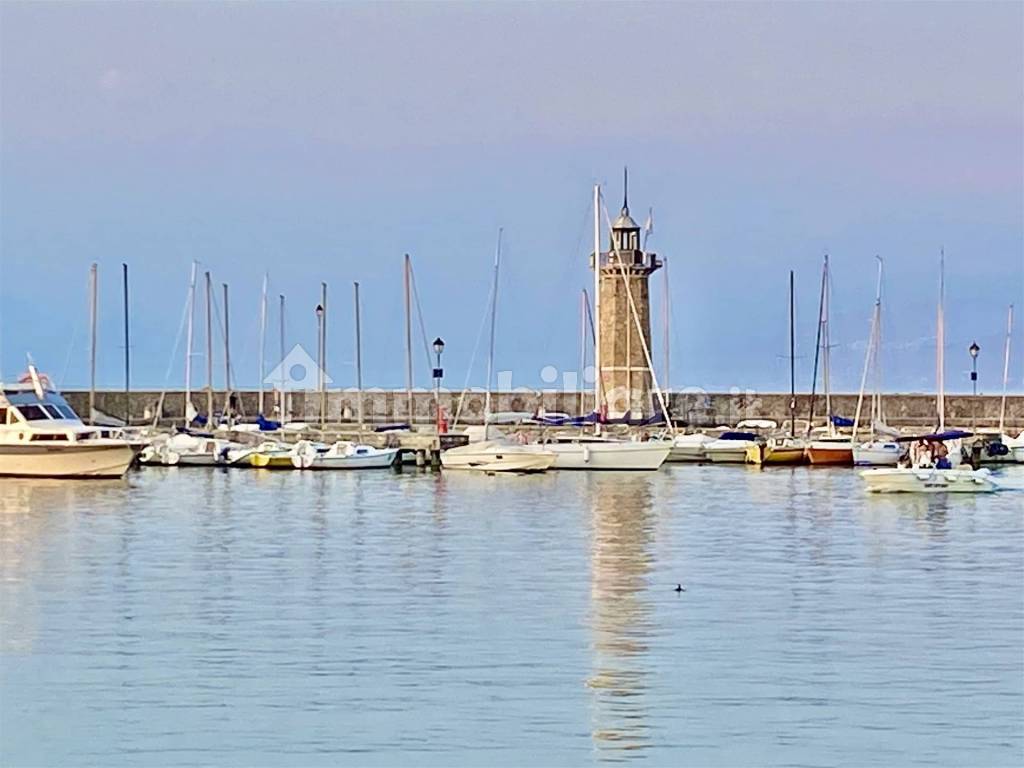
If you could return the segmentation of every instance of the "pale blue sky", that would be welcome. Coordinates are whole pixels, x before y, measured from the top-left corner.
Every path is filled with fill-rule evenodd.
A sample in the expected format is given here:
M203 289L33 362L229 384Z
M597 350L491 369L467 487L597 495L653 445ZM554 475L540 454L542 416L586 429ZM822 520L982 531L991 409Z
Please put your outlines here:
M630 164L633 209L640 220L653 205L656 228L649 246L671 259L673 386L788 388L786 273L798 270L798 388L809 387L820 259L826 249L833 255L836 388L857 389L873 294L875 253L887 258L884 376L891 389L927 391L934 386L934 312L939 248L947 251L949 389L966 390L970 340L980 342L982 389L999 390L1006 305L1019 305L1014 388L1024 379L1024 7L1020 3L750 4L26 4L0 3L0 359L5 375L21 370L26 351L69 386L87 382L87 270L94 259L101 267L101 384L120 386L120 262L132 266L134 381L158 387L164 383L193 257L232 287L233 352L240 381L255 382L258 292L263 270L289 302L289 339L315 347L314 307L322 279L331 284L330 373L339 386L352 383L351 280L363 285L366 383L404 384L401 260L413 254L429 334L446 338L449 385L461 386L484 310L497 227L504 226L507 246L499 320L498 367L515 370L515 384L536 386L542 366L576 368L578 290L588 284L589 200L593 182L606 182L609 203L619 205L622 164ZM654 278L655 318L660 317L660 274ZM182 364L176 358L170 384L180 385Z

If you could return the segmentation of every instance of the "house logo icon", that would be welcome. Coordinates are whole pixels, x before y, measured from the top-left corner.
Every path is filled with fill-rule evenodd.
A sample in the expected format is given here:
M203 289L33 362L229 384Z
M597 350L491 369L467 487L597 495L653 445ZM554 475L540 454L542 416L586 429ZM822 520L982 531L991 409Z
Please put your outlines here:
M315 361L301 345L296 344L280 363L265 377L263 383L275 389L283 391L314 391L319 389L321 372ZM325 387L333 383L331 378L323 371L323 381Z

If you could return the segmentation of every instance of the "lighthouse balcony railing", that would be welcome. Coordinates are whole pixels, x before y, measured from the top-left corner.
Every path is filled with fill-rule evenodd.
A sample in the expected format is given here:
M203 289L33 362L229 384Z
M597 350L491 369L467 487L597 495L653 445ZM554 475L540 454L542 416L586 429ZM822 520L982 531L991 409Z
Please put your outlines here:
M632 250L634 251L606 252L600 253L600 265L602 269L616 268L620 266L619 257L622 265L628 270L654 271L663 265L654 253ZM591 254L590 265L593 269L593 254Z

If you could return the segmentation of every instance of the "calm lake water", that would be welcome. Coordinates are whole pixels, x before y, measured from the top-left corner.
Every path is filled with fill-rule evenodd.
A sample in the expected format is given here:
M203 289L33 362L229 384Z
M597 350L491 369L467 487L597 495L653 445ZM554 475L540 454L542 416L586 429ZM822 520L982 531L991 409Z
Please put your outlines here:
M531 477L372 473L311 473L154 468L111 482L0 482L0 761L1 765L518 765L642 761L651 765L1021 765L1024 753L1024 491L966 497L866 496L852 470L674 466L652 474L553 473Z

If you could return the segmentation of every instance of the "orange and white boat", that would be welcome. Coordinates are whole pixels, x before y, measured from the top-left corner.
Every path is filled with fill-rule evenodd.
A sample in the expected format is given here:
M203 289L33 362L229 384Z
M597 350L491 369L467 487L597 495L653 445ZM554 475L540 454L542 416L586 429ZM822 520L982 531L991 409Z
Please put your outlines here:
M809 463L815 465L834 465L853 466L853 444L849 436L838 435L819 438L810 442L805 449L806 457Z

